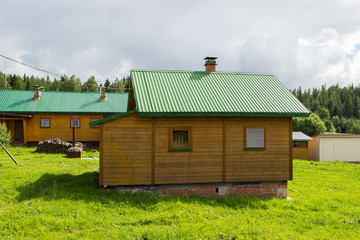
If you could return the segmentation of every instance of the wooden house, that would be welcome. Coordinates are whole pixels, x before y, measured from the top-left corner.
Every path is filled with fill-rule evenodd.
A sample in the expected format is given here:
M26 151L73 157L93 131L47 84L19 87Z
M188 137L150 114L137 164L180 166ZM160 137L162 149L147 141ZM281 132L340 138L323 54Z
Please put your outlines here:
M262 197L267 196L277 196L284 197L288 180L292 179L292 117L309 115L309 111L296 99L274 75L266 74L222 72L215 72L215 58L206 58L206 71L181 71L131 70L132 88L129 93L128 112L118 114L88 124L101 124L100 147L100 169L99 184L104 187L113 186L122 186L123 191L130 191L140 185L151 186L146 188L158 192L186 194L221 195L232 194L251 194Z
M296 159L309 160L309 151L308 144L312 139L312 138L301 132L293 132L292 136L293 140L293 159Z
M70 119L74 116L78 118L76 124L76 140L84 142L99 142L100 138L100 130L99 126L89 126L87 122L95 121L116 113L122 112L126 112L126 108L128 99L128 93L105 93L104 88L101 93L95 92L65 92L41 91L38 87L34 91L22 90L0 90L0 119L6 123L13 136L14 140L26 144L29 142L37 142L56 137L68 141L72 141L72 128Z
M360 134L328 133L312 136L313 140L309 144L309 159L316 161L327 161L329 162L334 161L355 162L360 163Z

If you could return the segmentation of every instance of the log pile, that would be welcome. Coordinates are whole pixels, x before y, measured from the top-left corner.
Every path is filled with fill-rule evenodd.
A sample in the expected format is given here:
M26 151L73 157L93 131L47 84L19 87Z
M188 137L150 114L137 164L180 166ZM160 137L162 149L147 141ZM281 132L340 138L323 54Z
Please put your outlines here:
M66 154L67 153L69 149L73 147L72 143L67 142L62 140L58 138L52 138L54 139L44 140L46 141L41 141L38 143L36 152L47 153L62 153ZM75 146L81 148L82 150L82 143L76 141Z

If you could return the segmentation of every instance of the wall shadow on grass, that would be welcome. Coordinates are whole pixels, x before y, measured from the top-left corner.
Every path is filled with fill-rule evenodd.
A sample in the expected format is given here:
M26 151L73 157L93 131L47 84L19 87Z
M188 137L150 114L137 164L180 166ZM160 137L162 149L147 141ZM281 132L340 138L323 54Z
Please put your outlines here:
M212 206L219 206L228 207L234 209L248 208L255 209L264 209L268 208L266 202L270 199L259 199L252 196L239 196L217 197L187 196L173 196L149 193L121 193L116 190L104 190L98 187L98 181L99 173L95 171L93 172L87 172L80 175L62 174L51 174L47 173L42 175L39 179L34 182L28 183L17 188L19 194L16 199L19 201L25 201L40 198L46 201L61 200L77 200L85 202L95 202L103 204L115 204L113 205L124 204L143 209L147 209L161 202L172 203L180 202L183 203L206 204Z

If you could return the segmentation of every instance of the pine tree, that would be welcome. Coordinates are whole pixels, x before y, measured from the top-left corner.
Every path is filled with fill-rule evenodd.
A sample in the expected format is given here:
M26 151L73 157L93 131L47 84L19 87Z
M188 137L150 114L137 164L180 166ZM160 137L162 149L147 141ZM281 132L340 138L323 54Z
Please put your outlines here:
M91 76L88 80L88 81L83 84L81 88L82 91L86 91L86 87L87 88L89 92L99 92L99 87L96 81L94 76Z

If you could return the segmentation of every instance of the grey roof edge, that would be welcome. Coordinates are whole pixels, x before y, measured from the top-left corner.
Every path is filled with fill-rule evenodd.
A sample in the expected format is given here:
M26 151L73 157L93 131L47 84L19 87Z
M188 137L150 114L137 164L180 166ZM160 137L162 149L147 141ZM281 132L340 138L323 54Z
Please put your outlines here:
M295 141L311 141L312 139L312 138L305 134L301 132L292 132L292 140Z

